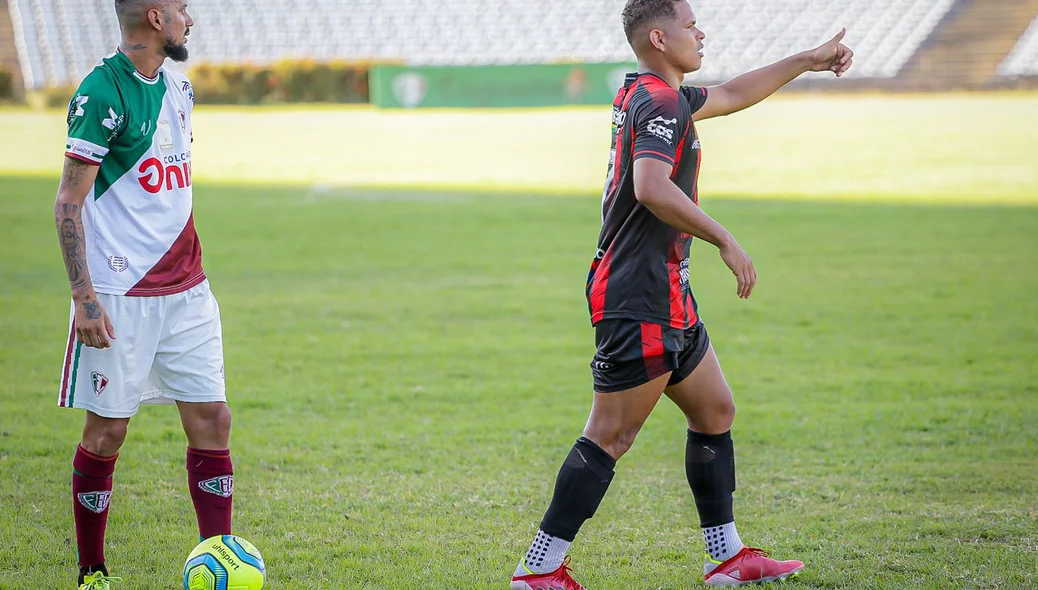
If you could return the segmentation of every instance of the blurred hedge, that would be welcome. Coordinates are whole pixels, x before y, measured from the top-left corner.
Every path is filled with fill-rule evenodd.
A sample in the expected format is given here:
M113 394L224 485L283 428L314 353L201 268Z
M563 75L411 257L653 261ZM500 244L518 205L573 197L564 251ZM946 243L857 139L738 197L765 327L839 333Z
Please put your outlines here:
M77 86L54 86L46 88L42 92L43 100L45 105L49 108L55 108L64 109L68 108L69 104L77 89Z
M350 103L365 103L369 101L368 78L369 64L363 63L339 61L320 62L311 60L287 60L265 65L233 64L197 64L187 73L193 86L197 103L220 104L267 104L301 102Z
M14 90L14 74L0 66L0 101L7 101L15 99Z

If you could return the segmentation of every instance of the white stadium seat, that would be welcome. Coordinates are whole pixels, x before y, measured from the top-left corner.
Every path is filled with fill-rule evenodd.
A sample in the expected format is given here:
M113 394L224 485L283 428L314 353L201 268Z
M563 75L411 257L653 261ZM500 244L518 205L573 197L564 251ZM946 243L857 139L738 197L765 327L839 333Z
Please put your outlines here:
M197 22L189 44L193 61L265 63L290 58L400 61L415 64L484 64L571 61L629 61L633 59L619 22L624 0L274 0L191 0L189 8ZM847 77L880 78L896 76L955 0L694 0L693 5L706 36L706 62L696 80L720 81L822 42L844 25L848 28L847 40L856 50L855 67ZM120 38L111 0L8 0L18 35L23 73L28 87L76 83L98 59L115 49ZM1018 53L1006 71L1038 67L1038 28L1032 26Z
M1031 23L1007 57L996 70L999 75L1010 77L1031 76L1038 76L1038 16Z

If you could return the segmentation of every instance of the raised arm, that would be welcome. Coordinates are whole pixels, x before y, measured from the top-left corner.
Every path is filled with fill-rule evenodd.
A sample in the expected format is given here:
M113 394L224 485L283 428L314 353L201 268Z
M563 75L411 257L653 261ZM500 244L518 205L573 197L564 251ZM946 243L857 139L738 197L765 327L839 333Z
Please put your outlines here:
M841 42L847 30L843 29L829 41L814 49L796 54L765 67L746 73L717 86L710 87L705 105L693 116L696 121L729 114L742 110L760 102L803 73L810 71L832 71L838 78L849 69L852 63L853 52Z
M718 247L720 256L736 277L738 282L737 296L746 300L751 294L756 281L756 273L751 260L727 230L692 202L670 178L672 166L661 160L649 158L640 158L634 161L634 183L636 199L661 220L676 229L706 241Z
M75 327L78 339L89 347L106 348L110 346L109 337L114 338L114 332L107 315L97 298L91 279L86 259L86 246L82 218L84 204L97 176L99 167L75 158L66 156L54 208L55 222L75 310Z

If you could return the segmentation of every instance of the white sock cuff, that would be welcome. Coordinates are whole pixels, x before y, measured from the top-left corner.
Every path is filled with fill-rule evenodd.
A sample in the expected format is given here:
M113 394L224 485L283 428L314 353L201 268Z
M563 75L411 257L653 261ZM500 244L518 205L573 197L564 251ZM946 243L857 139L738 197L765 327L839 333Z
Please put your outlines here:
M710 527L706 527L702 529L707 552L712 560L722 562L734 556L743 548L743 544L738 534L734 521L720 526Z

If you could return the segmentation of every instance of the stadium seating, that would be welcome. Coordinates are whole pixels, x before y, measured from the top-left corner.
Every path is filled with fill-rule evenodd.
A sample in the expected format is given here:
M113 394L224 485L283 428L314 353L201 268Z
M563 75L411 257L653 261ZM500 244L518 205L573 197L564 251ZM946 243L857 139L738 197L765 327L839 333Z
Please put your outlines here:
M269 62L284 58L386 60L428 64L538 63L568 60L593 61L626 61L633 58L620 26L622 0L351 0L191 0L190 9L197 21L190 45L194 59L216 62ZM850 77L894 77L952 5L952 0L697 0L692 3L706 36L706 63L697 80L718 81L824 41L842 26L848 27L848 42L857 50L856 65ZM111 0L10 0L9 6L18 32L22 69L28 87L76 83L100 57L112 51L120 39Z
M1029 76L1038 76L1038 16L1032 22L1008 56L998 67L997 73L1002 76L1012 77Z

